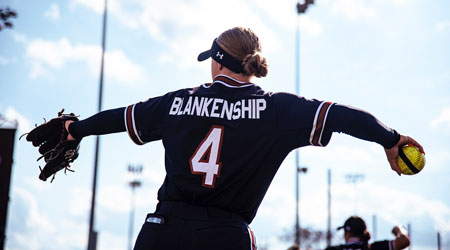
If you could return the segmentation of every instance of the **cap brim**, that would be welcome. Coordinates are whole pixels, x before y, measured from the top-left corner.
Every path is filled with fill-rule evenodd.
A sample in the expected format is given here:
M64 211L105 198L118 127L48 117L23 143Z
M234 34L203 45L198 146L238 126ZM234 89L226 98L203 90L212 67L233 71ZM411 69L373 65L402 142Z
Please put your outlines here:
M344 228L346 226L341 226L336 229L336 230L340 230Z
M203 61L207 59L211 56L211 50L206 50L208 51L205 51L199 54L197 59L199 60L197 61Z

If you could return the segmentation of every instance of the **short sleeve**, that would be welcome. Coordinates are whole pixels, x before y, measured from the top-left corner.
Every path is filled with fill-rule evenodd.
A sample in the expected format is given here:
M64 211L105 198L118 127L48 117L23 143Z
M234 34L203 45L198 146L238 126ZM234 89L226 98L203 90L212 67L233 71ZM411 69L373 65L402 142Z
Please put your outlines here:
M327 120L328 112L334 103L314 99L310 99L287 93L281 93L276 97L277 113L278 113L279 129L287 131L287 134L293 141L295 147L308 145L321 146L326 146L330 140L332 132L328 132L325 128Z

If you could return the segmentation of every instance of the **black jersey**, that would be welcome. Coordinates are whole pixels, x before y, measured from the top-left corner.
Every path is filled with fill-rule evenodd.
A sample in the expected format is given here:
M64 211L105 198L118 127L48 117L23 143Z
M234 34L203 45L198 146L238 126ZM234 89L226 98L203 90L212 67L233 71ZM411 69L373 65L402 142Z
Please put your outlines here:
M309 145L325 146L330 141L331 131L324 130L329 109L333 103L307 99L292 94L266 92L256 85L251 83L239 82L227 76L221 75L215 78L213 84L204 84L198 87L179 90L129 106L125 110L126 129L134 142L140 145L155 140L162 140L165 150L165 159L166 177L158 193L158 200L163 201L183 201L191 204L223 208L241 215L250 224L277 170L289 152L298 147Z
M332 246L325 249L328 250L394 250L393 243L393 241L383 240L385 241L378 241L373 243L369 245L364 245L363 243L357 242L350 243L336 246Z

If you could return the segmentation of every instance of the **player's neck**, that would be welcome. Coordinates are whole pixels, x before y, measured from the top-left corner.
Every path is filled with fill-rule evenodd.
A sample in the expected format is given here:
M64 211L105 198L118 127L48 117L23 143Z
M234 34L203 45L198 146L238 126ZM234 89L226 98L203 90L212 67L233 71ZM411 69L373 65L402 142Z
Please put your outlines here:
M243 82L251 82L251 80L252 76L245 76L242 74L238 74L233 72L229 70L220 70L218 73L218 75L225 75L230 77L238 81ZM215 78L217 75L213 77Z

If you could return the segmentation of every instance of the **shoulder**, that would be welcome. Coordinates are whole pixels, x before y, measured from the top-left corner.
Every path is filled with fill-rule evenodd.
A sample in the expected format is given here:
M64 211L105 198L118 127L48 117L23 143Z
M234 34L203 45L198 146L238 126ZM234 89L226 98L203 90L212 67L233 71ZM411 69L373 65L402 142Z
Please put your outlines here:
M393 250L391 241L387 240L383 240L385 241L377 241L371 244L370 247L371 250Z
M147 102L164 101L168 101L172 100L176 97L180 97L182 98L189 95L195 88L183 88L185 89L180 89L173 91L168 92L165 94L158 96L151 97L143 102Z
M367 249L367 245L363 245L362 243L350 243L348 244L339 245L335 246L331 246L325 249L326 250L362 250Z
M284 92L274 92L276 93L271 93L271 94L278 106L299 106L299 105L305 108L309 107L312 108L317 108L323 101L318 100L316 99L312 99L301 96L295 94Z

